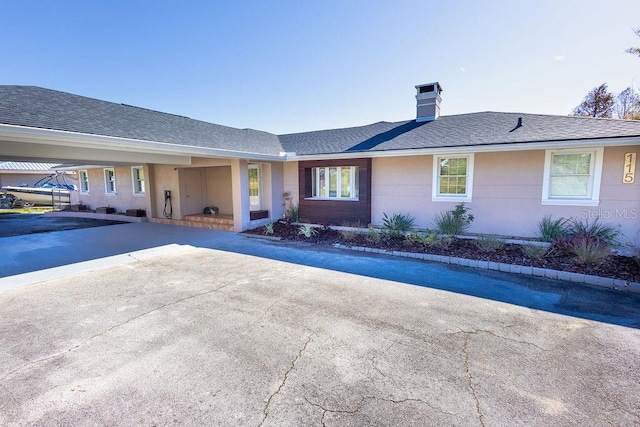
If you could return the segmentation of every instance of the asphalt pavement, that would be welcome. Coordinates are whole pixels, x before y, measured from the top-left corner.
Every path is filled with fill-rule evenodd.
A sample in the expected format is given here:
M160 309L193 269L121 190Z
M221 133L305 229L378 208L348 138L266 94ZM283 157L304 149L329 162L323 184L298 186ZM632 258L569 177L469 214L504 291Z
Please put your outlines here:
M23 213L16 214L12 213L6 214L4 213L0 215L0 238L12 236L18 236L39 233L45 233L57 231L61 231L118 224L124 223L120 221L102 220L77 217L53 217L38 213L27 214Z
M483 425L638 425L640 402L640 303L637 295L548 280L306 245L249 238L233 233L142 223L31 235L20 247L17 236L0 239L0 244L15 243L5 265L22 275L0 278L0 425Z

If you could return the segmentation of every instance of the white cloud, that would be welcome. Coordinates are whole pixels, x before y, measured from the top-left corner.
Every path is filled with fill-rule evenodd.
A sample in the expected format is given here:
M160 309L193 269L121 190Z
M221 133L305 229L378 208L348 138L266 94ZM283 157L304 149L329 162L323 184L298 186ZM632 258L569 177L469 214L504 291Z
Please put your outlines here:
M554 57L553 57L555 61L562 61L564 60L564 56L562 55L554 55Z
M466 69L464 67L460 67L461 72L466 72Z

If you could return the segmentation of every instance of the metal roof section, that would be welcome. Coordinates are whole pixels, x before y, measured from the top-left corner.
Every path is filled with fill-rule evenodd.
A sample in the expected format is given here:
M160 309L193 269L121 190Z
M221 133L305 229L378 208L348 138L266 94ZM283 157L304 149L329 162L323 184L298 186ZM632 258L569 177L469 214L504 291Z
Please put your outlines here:
M36 172L51 173L55 171L56 166L60 165L56 163L48 163L26 162L16 162L12 161L10 162L0 162L0 172Z

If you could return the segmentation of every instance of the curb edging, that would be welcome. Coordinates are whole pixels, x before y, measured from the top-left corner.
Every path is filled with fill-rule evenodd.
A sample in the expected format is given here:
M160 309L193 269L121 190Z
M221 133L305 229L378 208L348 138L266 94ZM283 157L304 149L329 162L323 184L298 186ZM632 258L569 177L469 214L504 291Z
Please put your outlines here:
M625 280L571 272L514 264L499 263L490 261L485 261L439 255L398 251L389 251L381 249L358 246L350 246L337 243L332 246L337 248L362 252L367 252L400 257L409 258L475 268L546 278L584 284L617 290L635 293L640 293L640 282L625 281Z

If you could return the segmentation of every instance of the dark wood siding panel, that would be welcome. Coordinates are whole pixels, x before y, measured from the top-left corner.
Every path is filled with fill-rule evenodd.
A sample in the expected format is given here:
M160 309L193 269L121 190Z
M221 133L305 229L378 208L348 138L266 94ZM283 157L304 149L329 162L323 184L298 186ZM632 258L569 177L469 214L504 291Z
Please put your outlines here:
M347 159L343 160L331 160L303 161L299 162L299 221L318 224L323 223L338 225L359 222L363 225L371 223L371 159ZM359 170L359 200L355 201L337 200L311 200L312 188L311 169L315 167L327 167L330 166L357 166Z

